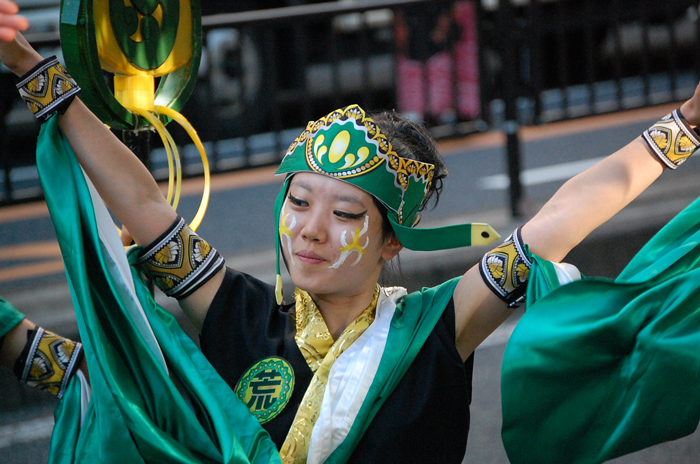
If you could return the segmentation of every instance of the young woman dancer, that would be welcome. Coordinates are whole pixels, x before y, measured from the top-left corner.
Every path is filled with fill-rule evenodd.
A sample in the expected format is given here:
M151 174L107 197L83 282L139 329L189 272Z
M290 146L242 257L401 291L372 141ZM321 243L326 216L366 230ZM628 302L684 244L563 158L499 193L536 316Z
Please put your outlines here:
M378 286L381 268L403 249L432 250L489 242L497 237L487 225L466 225L437 229L415 228L429 199L438 197L445 171L432 139L424 129L390 112L371 117L355 104L338 110L312 123L291 145L278 171L285 179L276 205L278 264L282 256L296 289L293 302L282 302L280 282L275 289L250 276L225 267L224 260L211 245L191 231L164 198L150 174L135 156L75 97L77 86L61 66L38 55L18 33L14 38L0 30L0 60L20 77L19 90L34 112L46 120L44 133L62 134L98 193L142 248L131 262L168 295L175 297L200 335L202 353L232 391L219 402L228 403L234 394L269 435L259 435L257 452L274 462L278 457L268 449L278 449L283 462L461 462L468 434L472 352L523 301L534 256L556 264L587 235L627 205L668 168L677 168L700 144L692 127L700 122L700 91L679 109L614 154L567 182L538 213L461 277L407 296L405 289ZM170 452L179 456L204 453L175 430L165 427ZM161 449L134 433L130 416L125 425L144 460L162 459ZM1 0L5 13L0 23L12 31L22 27L9 2ZM33 333L23 363L32 366L42 338ZM205 419L196 391L189 400L207 432L217 427ZM86 349L91 377L99 356ZM75 444L91 449L87 438L77 437ZM160 422L158 406L149 412ZM2 348L16 351L16 340ZM159 398L160 392L151 390L148 398ZM14 330L7 339L22 340ZM38 96L37 87L50 89ZM128 369L139 370L137 360ZM164 342L155 327L157 342ZM168 367L179 362L169 358Z

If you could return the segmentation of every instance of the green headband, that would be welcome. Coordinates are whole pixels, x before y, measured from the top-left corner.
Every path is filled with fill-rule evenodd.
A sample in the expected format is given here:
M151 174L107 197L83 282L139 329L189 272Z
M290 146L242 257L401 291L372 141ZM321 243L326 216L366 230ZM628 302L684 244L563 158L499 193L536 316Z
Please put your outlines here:
M281 210L292 175L299 172L310 172L322 174L347 182L369 193L387 207L389 221L394 232L403 246L411 250L430 251L474 245L486 245L501 237L489 224L463 224L430 229L414 229L420 218L418 211L430 189L435 169L434 165L400 157L396 154L387 138L358 105L351 105L342 109L337 110L314 122L310 122L300 136L295 139L289 148L276 174L287 174L287 178L277 198L275 209L277 232L277 299L281 303L280 248L279 223Z

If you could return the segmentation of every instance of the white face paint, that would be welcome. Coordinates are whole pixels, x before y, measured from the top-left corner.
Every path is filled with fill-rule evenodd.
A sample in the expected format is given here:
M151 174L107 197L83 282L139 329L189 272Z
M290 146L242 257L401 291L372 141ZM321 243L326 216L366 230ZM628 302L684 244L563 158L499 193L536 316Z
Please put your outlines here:
M295 265L294 259L292 251L292 244L291 242L294 235L291 229L293 229L296 225L296 220L295 216L287 214L286 209L287 200L285 200L282 209L281 213L279 233L280 235L281 244L287 251L292 265ZM287 226L287 221L288 217L292 222ZM286 247L285 244L285 239L286 241Z
M352 233L352 241L349 245L346 240L346 236L347 230L343 230L340 239L342 246L339 250L341 254L338 260L328 268L338 269L346 260L352 252L357 252L358 256L351 266L354 266L358 264L364 254L366 249L369 244L370 239L367 237L364 245L360 245L360 238L367 233L369 225L369 215L365 216L364 226L361 231L359 227Z

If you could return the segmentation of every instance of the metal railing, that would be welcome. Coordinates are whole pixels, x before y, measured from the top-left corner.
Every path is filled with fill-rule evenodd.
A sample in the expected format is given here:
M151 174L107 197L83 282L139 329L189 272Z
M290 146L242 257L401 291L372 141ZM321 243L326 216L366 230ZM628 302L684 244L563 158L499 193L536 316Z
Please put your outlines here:
M656 4L641 0L482 0L478 3L420 0L365 0L350 2L335 2L206 16L202 21L205 47L199 81L184 111L205 141L214 173L276 163L285 149L308 121L350 103L357 103L370 110L396 108L415 117L425 119L437 137L460 136L491 127L507 133L506 165L511 179L511 212L517 216L522 192L519 181L519 127L680 100L692 94L700 67L698 1L678 0ZM0 205L39 198L40 194L30 151L37 129L33 124L12 122L19 108L15 97L1 97L3 114L9 114L7 128L0 131ZM198 156L185 137L172 129L182 147L185 175L196 176L200 172ZM456 16L466 3L472 10L474 22L461 23L453 17L449 28L438 31L434 18L447 12ZM164 178L166 158L161 148L152 147L149 164L156 178ZM55 46L59 38L55 32L28 37L34 44ZM440 73L450 75L450 81L442 91L452 102L438 108ZM435 31L444 32L446 46L435 48ZM457 45L467 34L472 42Z
M677 101L691 97L697 83L700 69L700 24L698 17L700 2L688 0L657 3L640 0L533 0L529 1L499 1L497 7L480 9L479 25L482 113L492 126L502 127L507 136L506 156L510 181L510 205L512 214L517 217L522 191L519 178L520 165L518 130L520 126L544 123Z

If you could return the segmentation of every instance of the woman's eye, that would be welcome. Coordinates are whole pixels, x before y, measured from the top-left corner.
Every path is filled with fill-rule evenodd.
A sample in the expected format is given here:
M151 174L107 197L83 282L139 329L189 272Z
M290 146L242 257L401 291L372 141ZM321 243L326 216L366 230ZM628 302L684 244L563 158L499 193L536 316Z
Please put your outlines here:
M366 213L366 211L363 212L358 214L354 214L339 210L337 210L333 212L336 216L347 219L359 219L364 217Z
M289 193L288 198L293 205L298 206L307 206L308 204L306 201L295 197L290 194Z

